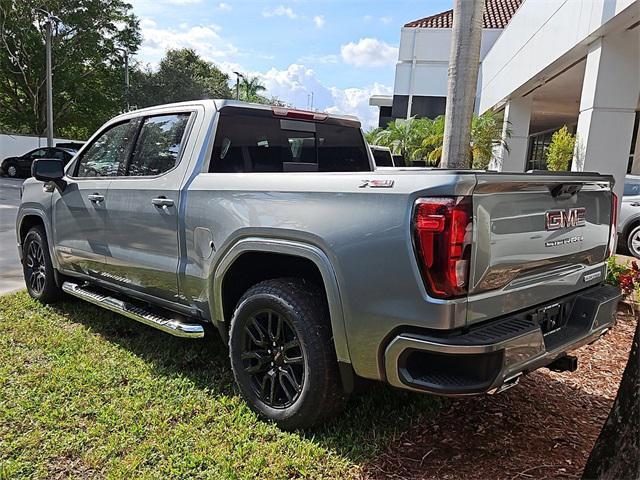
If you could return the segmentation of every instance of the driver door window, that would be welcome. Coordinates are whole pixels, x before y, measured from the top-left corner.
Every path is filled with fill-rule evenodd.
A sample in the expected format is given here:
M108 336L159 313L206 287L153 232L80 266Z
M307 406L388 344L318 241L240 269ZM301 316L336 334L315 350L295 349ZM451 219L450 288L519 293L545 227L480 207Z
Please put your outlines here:
M129 142L134 129L130 129L130 122L128 121L112 126L95 139L79 160L76 177L112 177L124 174L125 164Z

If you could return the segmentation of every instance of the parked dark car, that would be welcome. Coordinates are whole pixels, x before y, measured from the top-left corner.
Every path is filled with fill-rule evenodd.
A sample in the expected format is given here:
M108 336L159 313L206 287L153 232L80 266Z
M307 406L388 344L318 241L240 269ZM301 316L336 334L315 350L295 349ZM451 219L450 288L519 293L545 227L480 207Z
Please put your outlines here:
M60 159L66 164L71 160L76 153L76 150L68 148L52 147L43 147L31 151L19 157L9 157L3 160L0 166L0 173L12 177L29 177L31 174L31 165L35 159L48 158Z

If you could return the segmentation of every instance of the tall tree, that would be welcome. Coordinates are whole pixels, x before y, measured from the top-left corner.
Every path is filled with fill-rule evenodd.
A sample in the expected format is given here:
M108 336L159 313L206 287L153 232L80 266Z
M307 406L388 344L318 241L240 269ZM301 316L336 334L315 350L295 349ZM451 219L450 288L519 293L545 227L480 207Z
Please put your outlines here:
M44 134L46 127L45 51L44 25L45 17L38 9L48 10L62 20L54 25L52 50L54 125L56 134L86 137L107 119L122 110L124 92L123 81L124 71L122 54L117 48L123 48L134 54L141 42L138 21L131 11L131 5L121 0L0 0L0 124L5 128L24 133Z
M228 83L230 78L212 63L203 59L192 49L169 49L160 63L157 72L150 69L135 72L132 78L131 99L131 104L140 107L191 100L207 98L231 98L232 94Z
M485 5L485 0L454 0L452 41L448 75L448 84L442 164L443 168L468 168L470 164L469 148L471 133L471 124L477 84L480 55L480 50L482 31L482 21Z

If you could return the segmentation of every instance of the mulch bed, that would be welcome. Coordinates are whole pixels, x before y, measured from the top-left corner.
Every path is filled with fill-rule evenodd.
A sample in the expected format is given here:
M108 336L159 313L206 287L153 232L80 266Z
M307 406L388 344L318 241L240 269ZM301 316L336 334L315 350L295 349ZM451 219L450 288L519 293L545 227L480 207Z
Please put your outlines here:
M627 361L635 327L634 312L625 304L621 304L618 314L618 324L602 339L573 353L578 357L578 370L573 373L555 373L543 368L522 379L520 385L495 396L484 396L455 400L436 418L428 418L405 433L364 468L364 478L484 479L579 478L589 454L613 403Z

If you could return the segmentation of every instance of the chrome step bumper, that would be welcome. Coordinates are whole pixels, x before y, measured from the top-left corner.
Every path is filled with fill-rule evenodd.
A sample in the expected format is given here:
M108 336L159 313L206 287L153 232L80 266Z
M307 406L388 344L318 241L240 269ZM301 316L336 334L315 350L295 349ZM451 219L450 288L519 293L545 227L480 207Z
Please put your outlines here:
M93 291L87 287L83 287L71 282L64 282L62 286L63 291L71 295L79 298L157 329L175 336L187 338L202 338L204 335L204 329L202 325L190 323L186 323L178 319L168 318L148 311L125 301Z

